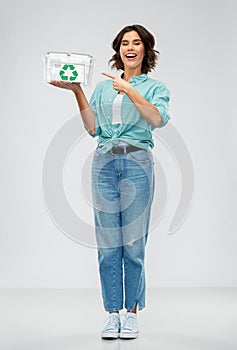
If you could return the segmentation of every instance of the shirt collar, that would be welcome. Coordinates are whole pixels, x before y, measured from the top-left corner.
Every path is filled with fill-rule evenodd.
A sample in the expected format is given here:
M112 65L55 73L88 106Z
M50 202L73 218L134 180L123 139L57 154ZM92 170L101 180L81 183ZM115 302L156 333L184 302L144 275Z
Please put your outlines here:
M142 83L147 80L148 76L147 78L147 74L143 73L143 74L136 76L131 77L130 82L131 85L140 85L138 84ZM122 73L121 78L123 78L124 73Z

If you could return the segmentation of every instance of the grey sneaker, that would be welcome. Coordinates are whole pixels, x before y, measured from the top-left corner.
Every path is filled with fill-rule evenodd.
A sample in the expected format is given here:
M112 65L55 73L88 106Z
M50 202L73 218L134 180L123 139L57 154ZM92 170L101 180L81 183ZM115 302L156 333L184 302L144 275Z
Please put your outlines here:
M128 312L125 316L125 318L122 325L120 334L120 338L125 339L134 339L138 337L138 332L137 315L134 313Z
M111 313L105 322L104 327L101 333L101 338L104 339L116 339L119 337L120 327L121 329L120 322L120 317L119 313Z

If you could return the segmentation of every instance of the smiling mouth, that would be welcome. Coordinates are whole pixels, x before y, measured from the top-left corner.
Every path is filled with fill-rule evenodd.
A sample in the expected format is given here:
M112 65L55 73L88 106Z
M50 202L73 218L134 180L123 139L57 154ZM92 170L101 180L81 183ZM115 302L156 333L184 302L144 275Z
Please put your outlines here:
M129 59L132 59L136 57L138 55L134 54L131 53L132 54L130 54L130 53L125 55L125 57Z

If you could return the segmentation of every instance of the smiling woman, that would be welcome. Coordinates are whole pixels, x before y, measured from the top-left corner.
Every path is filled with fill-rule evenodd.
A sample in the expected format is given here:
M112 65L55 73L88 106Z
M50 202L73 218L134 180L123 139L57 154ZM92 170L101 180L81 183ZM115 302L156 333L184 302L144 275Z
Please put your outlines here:
M112 46L116 53L112 57L109 62L112 63L112 68L115 68L119 70L124 70L124 63L122 59L120 49L124 48L128 48L131 43L131 38L133 42L134 47L142 45L144 51L144 55L142 63L142 73L147 73L151 71L156 65L158 57L159 52L156 50L154 50L155 42L154 36L141 25L131 25L133 26L128 26L122 29L118 34L114 40ZM136 35L132 38L132 36L132 34Z
M88 103L80 84L66 82L50 81L52 85L72 90L76 98L83 122L90 135L98 138L98 146L95 151L92 166L92 189L94 212L95 231L98 249L98 257L102 294L105 309L109 314L101 334L102 338L134 338L138 337L137 309L142 310L145 306L145 269L144 265L145 249L148 236L151 206L154 193L154 174L153 159L151 150L154 146L152 131L157 127L164 127L169 119L168 109L169 103L169 91L162 82L152 79L146 75L156 66L158 52L154 50L155 40L153 36L147 29L140 25L134 25L123 28L114 39L112 46L115 52L110 61L112 68L123 71L121 76L103 72L108 79L102 81L97 84ZM119 311L125 307L127 311L123 324L121 325Z

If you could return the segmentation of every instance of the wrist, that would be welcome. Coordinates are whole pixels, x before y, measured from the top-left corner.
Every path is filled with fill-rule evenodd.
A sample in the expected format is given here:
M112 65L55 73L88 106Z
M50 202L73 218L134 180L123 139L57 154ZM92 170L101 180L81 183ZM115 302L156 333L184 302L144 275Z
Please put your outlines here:
M75 95L79 94L80 93L82 89L80 85L80 84L77 83L77 85L76 83L72 90Z
M129 82L128 85L125 87L124 92L127 96L133 88L131 84Z

